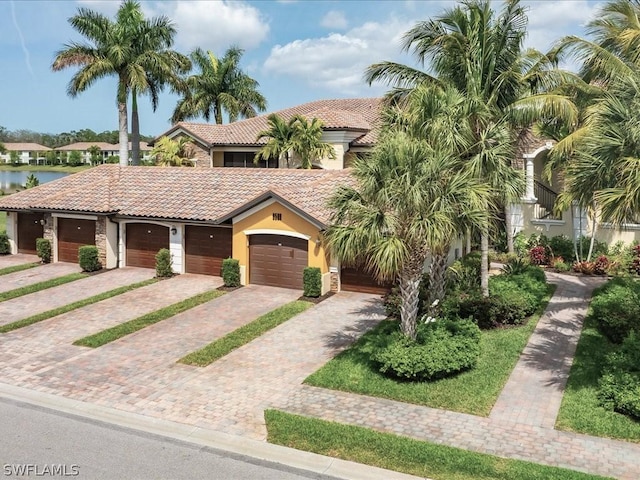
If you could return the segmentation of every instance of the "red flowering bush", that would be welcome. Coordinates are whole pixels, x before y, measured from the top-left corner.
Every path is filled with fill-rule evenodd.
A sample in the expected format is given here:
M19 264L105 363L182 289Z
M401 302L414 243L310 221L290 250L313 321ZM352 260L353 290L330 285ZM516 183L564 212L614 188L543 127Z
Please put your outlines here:
M548 259L546 249L544 246L535 246L529 250L530 263L534 265L545 265L548 263Z
M605 275L608 271L611 265L611 263L607 256L601 254L596 260L594 266L594 273L598 275Z

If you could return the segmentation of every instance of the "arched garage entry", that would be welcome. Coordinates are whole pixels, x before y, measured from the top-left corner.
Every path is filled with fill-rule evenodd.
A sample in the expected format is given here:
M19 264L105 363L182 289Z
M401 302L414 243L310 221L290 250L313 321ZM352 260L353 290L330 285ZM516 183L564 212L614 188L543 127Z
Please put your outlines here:
M251 234L249 238L249 283L274 286L288 288L303 289L303 269L308 266L308 240L285 235L269 234Z

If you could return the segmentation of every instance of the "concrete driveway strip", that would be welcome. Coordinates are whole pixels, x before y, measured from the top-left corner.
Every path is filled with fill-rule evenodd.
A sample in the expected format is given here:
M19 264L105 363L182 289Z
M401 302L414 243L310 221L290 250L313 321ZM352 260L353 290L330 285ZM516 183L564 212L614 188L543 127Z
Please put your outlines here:
M0 277L0 292L4 292L60 277L74 273L81 272L79 265L70 263L53 263L41 265L37 267L8 274Z
M151 278L155 275L155 270L127 267L102 273L69 283L37 292L0 303L0 325L4 325L59 307L120 287L142 281Z
M0 255L0 269L2 269L14 266L19 265L30 263L35 263L40 261L39 257L35 255L27 254L17 254L13 255Z
M180 275L102 301L9 333L4 335L0 344L0 377L11 378L21 384L32 383L36 386L41 377L37 376L76 356L85 355L94 350L70 345L75 340L136 318L216 287L220 286L222 282L221 278L196 275Z

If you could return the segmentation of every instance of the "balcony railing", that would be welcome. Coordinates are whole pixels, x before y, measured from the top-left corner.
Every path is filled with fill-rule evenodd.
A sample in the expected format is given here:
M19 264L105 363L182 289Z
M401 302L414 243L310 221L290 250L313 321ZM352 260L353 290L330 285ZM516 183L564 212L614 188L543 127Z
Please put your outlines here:
M534 207L535 218L541 220L562 220L562 213L558 215L554 214L554 207L558 194L542 183L535 179L534 184L534 194L537 199L537 202Z

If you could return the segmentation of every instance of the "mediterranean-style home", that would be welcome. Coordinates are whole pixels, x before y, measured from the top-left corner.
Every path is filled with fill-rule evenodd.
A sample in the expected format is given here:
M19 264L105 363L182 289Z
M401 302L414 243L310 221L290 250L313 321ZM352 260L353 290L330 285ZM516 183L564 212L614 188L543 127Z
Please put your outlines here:
M98 154L99 158L100 158L99 163L109 163L110 158L119 155L119 145L105 142L76 142L71 144L59 147L54 150L66 154L68 160L70 153L75 151L81 153L81 162L87 164L91 164L91 154L89 149L93 147L98 147L100 150ZM140 142L140 152L142 160L148 160L152 148L147 145L146 142ZM131 152L132 145L129 141L129 152Z
M103 265L108 268L131 266L154 268L157 250L165 247L172 252L174 272L220 275L222 260L231 256L240 262L241 282L302 289L302 271L307 266L319 267L322 275L322 293L332 290L353 290L380 293L386 290L358 266L340 264L325 251L321 236L331 218L326 202L338 186L354 182L349 167L354 158L367 152L375 145L380 126L382 100L373 98L316 101L277 112L286 120L296 113L324 122L324 140L332 144L336 159L321 158L310 171L299 169L295 156L288 166L283 158L254 163L254 155L267 140L257 140L258 134L267 128L267 115L223 125L179 122L164 134L171 138L186 136L192 141L197 168L123 167L116 165L103 165L33 188L0 199L0 210L7 211L7 230L12 252L34 253L36 237L51 239L54 261L77 261L78 246L96 244ZM513 166L524 171L526 178L526 193L520 204L512 206L509 212L515 231L544 234L548 236L588 234L589 227L586 217L578 208L554 217L553 203L559 179L555 176L548 184L540 178L546 156L553 143L524 132ZM637 241L638 225L622 231L603 225L598 236L607 241ZM465 246L460 239L452 248L450 259L456 258L469 249L468 240Z
M11 152L18 152L18 162L22 164L44 164L44 156L47 151L51 151L53 149L36 143L20 142L16 143L8 142L3 144L6 151L4 154L0 153L0 163L8 163L12 162L11 156Z

